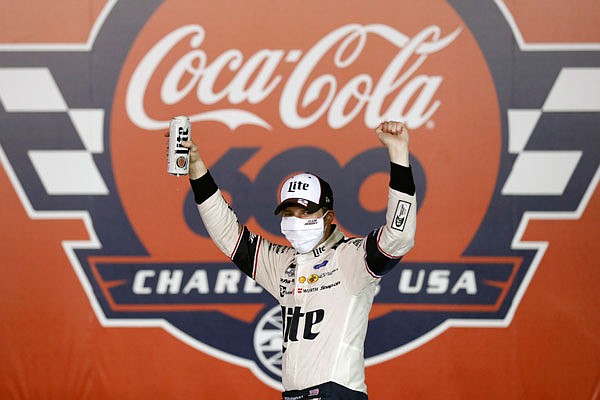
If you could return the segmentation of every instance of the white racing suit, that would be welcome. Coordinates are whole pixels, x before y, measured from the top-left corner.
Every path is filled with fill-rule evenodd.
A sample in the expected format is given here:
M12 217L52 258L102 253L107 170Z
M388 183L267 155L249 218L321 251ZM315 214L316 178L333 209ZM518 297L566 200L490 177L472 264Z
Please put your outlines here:
M299 254L292 247L275 244L251 232L239 223L234 212L225 201L209 172L191 183L199 212L210 236L218 247L246 274L252 278L278 300L282 308L283 336L282 382L286 391L304 389L331 381L355 391L366 393L364 370L364 345L369 313L380 277L393 268L401 257L413 247L415 233L417 208L414 184L411 169L392 163L386 223L365 237L347 239L337 226L328 238L309 253Z

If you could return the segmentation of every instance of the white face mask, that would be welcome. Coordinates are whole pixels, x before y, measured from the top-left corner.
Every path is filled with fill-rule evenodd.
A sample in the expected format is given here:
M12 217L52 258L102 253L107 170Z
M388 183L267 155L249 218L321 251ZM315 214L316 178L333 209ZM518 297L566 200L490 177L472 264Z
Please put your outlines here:
M306 219L290 216L282 217L281 224L281 232L292 245L299 253L306 253L314 249L315 246L320 242L324 235L324 218L327 213L325 213L322 217Z

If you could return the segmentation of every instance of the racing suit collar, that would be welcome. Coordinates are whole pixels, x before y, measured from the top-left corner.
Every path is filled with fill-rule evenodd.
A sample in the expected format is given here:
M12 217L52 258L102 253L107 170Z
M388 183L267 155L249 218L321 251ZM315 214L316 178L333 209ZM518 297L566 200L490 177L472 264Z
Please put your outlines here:
M307 253L301 254L296 252L296 258L300 260L307 260L317 258L324 254L328 250L330 249L341 240L344 238L344 234L338 229L337 225L333 224L333 230L329 237L325 241L321 243L312 250Z

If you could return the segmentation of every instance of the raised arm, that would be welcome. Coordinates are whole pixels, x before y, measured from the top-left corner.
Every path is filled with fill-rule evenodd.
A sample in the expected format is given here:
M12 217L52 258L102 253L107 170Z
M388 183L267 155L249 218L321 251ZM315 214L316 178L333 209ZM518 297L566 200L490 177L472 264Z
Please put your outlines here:
M405 254L413 247L416 228L416 222L417 204L415 192L415 186L409 162L409 151L408 147L409 139L408 131L403 123L392 121L382 123L376 128L375 132L380 141L387 147L390 158L390 176L388 206L386 217L386 224L374 231L367 237L365 246L367 266L370 272L377 276L381 276L390 271Z
M279 284L276 269L278 265L287 266L294 252L284 250L283 246L275 246L259 235L254 234L238 221L236 214L223 197L201 157L197 145L192 141L181 143L190 149L190 166L189 177L195 200L201 218L211 238L218 248L230 258L236 266L242 270L245 274L254 279L270 293L274 296L278 296Z

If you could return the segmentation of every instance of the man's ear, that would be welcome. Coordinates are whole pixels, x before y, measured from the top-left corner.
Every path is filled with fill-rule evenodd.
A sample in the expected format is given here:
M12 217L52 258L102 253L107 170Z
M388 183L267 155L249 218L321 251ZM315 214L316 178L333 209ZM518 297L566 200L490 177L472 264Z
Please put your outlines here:
M335 217L335 211L332 210L328 210L327 214L325 216L325 220L323 221L327 224L332 224Z

